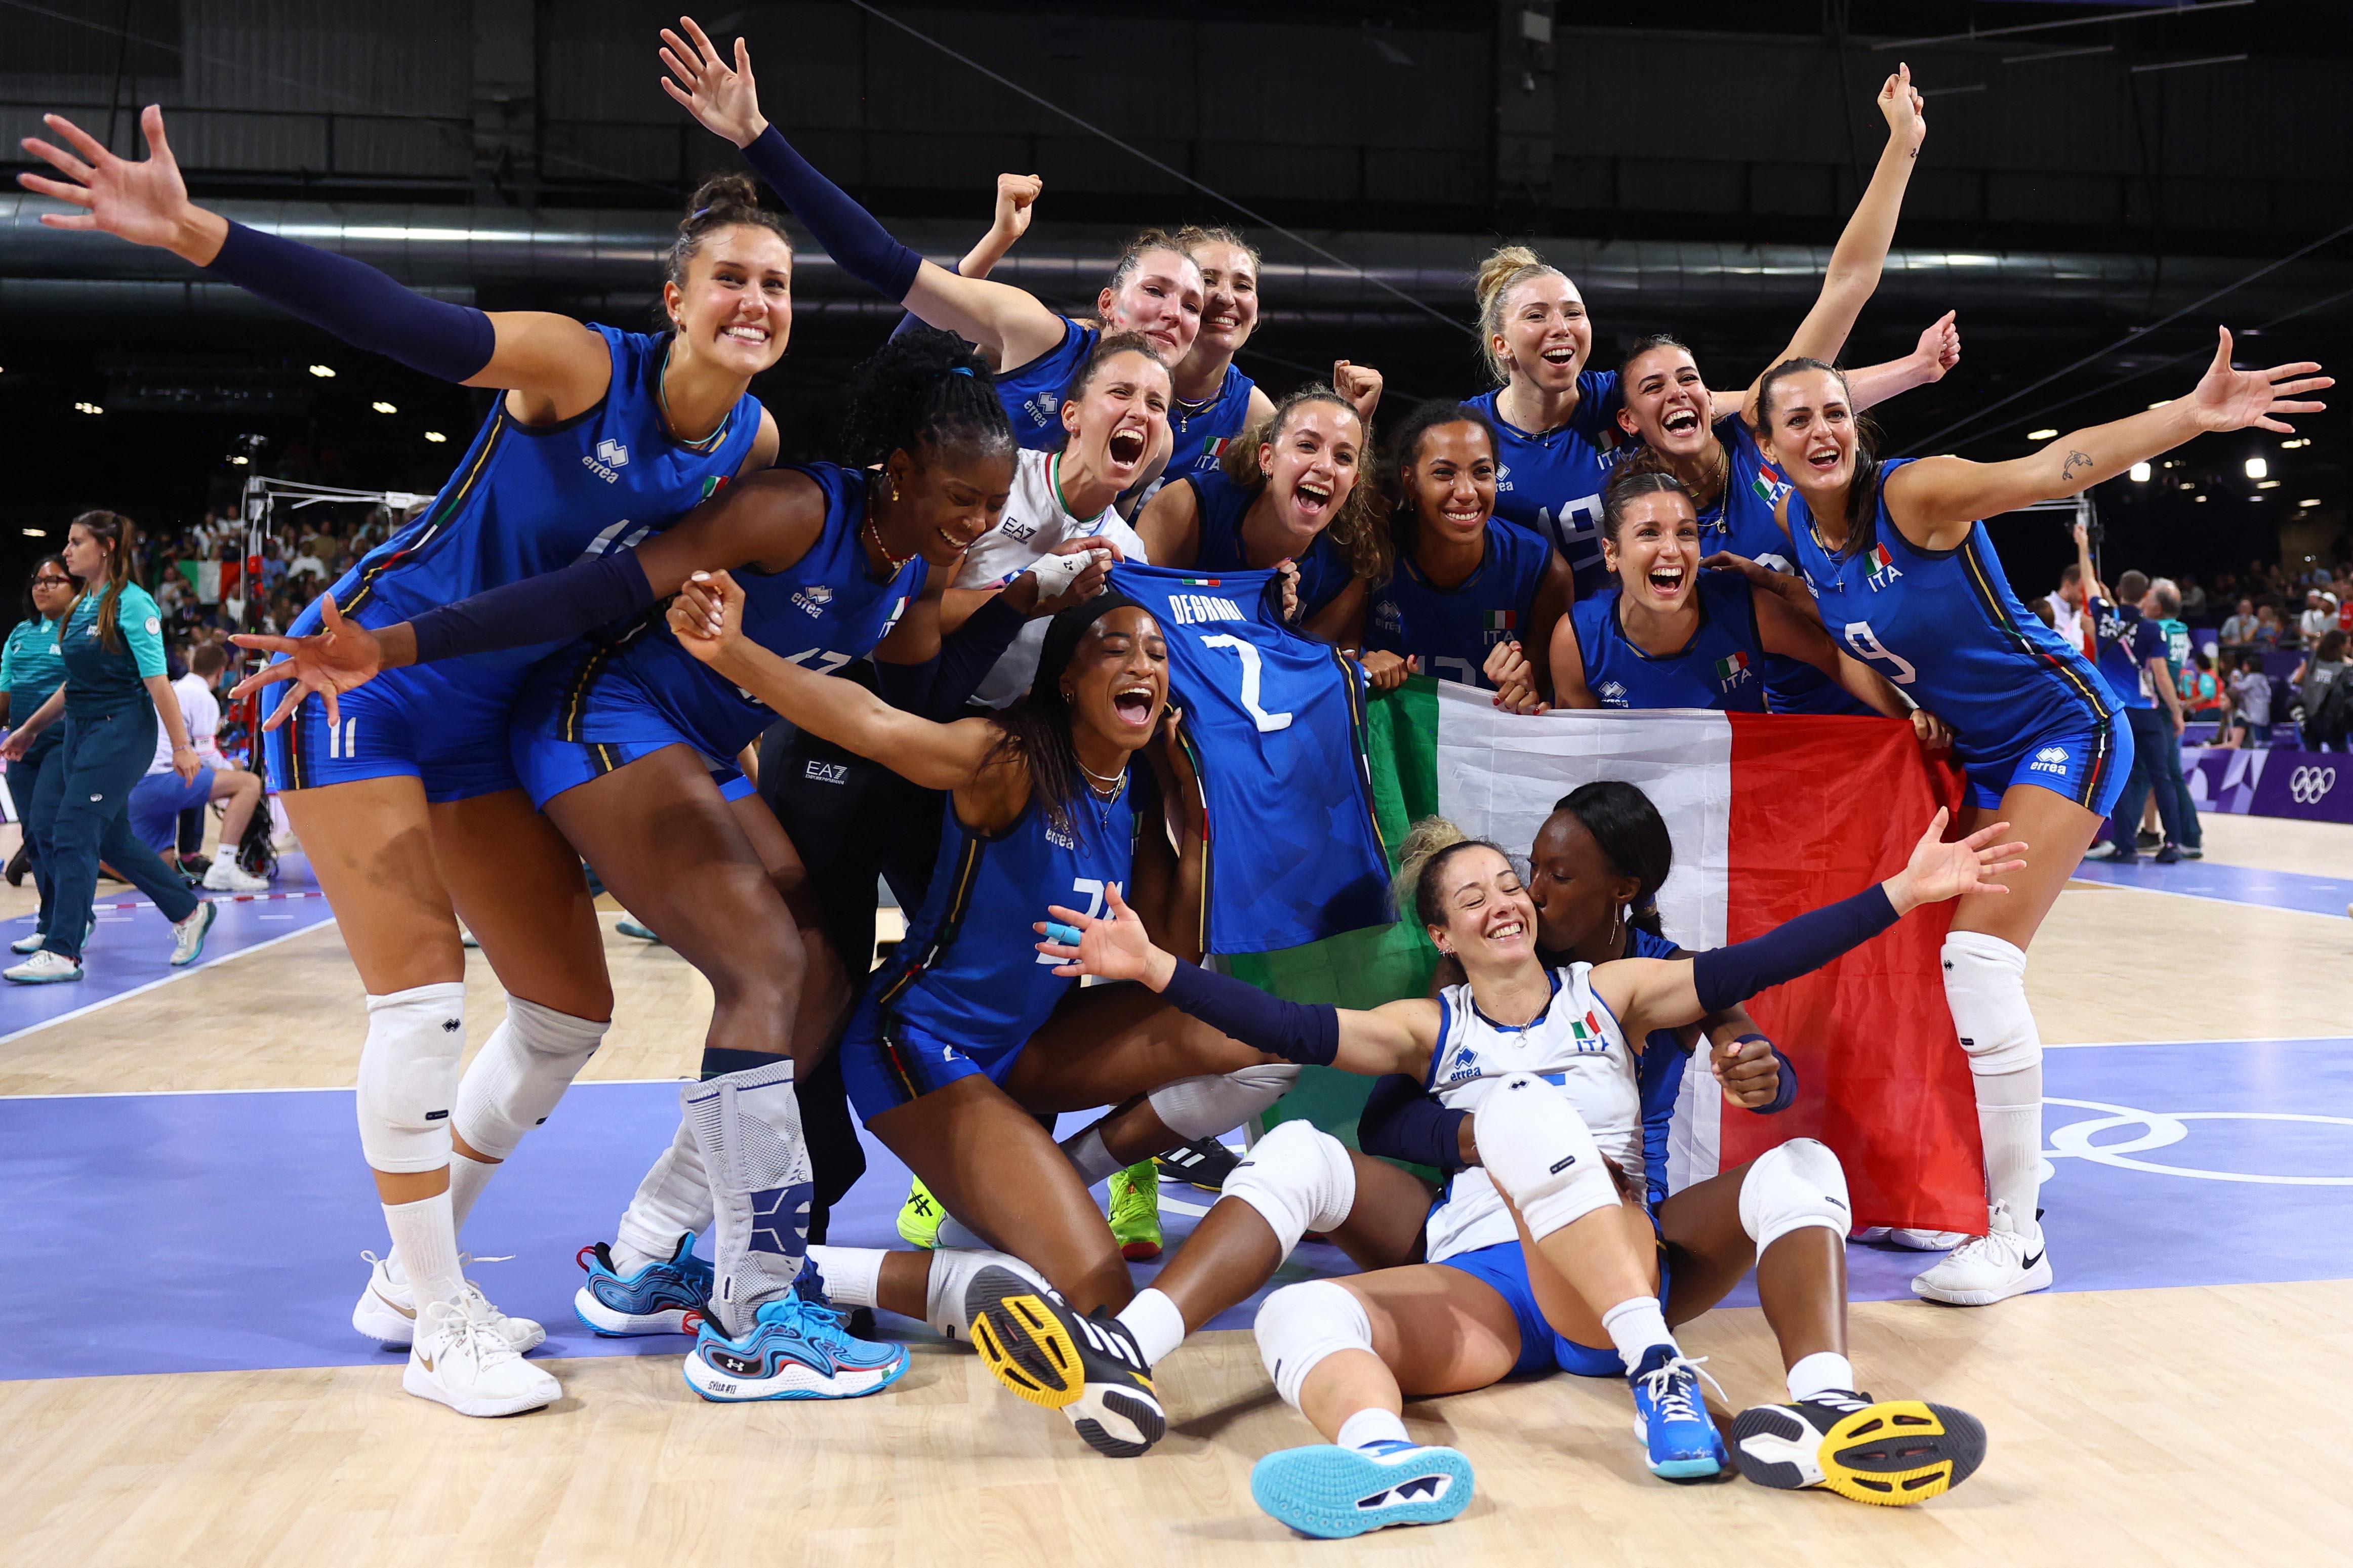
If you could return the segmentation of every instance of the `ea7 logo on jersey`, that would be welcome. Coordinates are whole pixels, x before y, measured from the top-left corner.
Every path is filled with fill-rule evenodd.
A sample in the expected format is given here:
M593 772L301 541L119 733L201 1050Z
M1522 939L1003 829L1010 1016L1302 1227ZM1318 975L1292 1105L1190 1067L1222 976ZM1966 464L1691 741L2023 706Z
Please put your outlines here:
M2029 765L2029 771L2063 776L2067 773L2070 753L2066 747L2053 744L2039 748Z
M848 781L847 764L811 760L805 765L805 777L811 781L830 784L845 784Z
M812 617L821 616L834 595L832 588L823 584L812 584L792 595L791 604Z
M583 455L582 464L608 483L617 482L619 468L626 466L629 459L628 448L622 443L608 437L599 442L593 456Z
M1027 542L1037 533L1039 524L1036 521L1008 516L1003 519L999 525L998 531L1002 537L1010 540Z

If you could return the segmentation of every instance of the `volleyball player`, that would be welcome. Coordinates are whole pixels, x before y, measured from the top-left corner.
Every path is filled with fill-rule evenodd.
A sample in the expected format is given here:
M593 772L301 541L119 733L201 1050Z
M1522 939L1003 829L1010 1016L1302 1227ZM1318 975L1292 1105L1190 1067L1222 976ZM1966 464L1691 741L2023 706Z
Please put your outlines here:
M515 1352L542 1336L535 1325L504 1320L461 1279L455 1230L495 1162L457 1144L450 1128L464 1038L460 911L514 1003L478 1060L483 1087L512 1090L575 1071L607 1030L611 1004L598 926L576 855L518 788L505 743L509 702L543 645L387 675L342 706L332 694L306 698L293 723L270 732L270 767L371 998L357 1100L363 1142L404 1270L385 1306L418 1325L402 1386L470 1415L506 1414L550 1403L560 1387ZM533 575L659 530L722 484L772 462L777 434L747 384L782 356L789 329L790 243L740 176L705 183L666 257L660 335L593 327L548 312L486 312L423 298L362 264L229 223L189 202L154 107L142 117L152 156L128 163L58 117L47 121L75 150L26 142L65 178L20 175L28 187L85 210L43 220L162 247L358 345L448 381L501 389L501 396L430 510L374 551L334 587L334 603L353 624L380 626L491 585ZM322 600L292 629L310 633L330 614Z
M1769 458L1792 484L1778 512L1808 591L1842 645L1956 729L1955 753L1969 775L1974 814L2007 818L2037 853L2011 899L1965 903L1942 950L1946 994L1972 1070L1988 1173L1989 1227L1912 1282L1917 1295L1953 1305L1983 1305L2049 1286L2053 1276L2037 1212L2042 1152L2042 1047L2023 985L2027 946L2115 802L2129 767L2132 740L2107 685L2076 650L2025 610L2010 586L1981 519L2075 493L2211 430L2290 430L2283 416L2324 408L2306 395L2334 384L2308 362L2247 373L2233 369L2229 331L2191 394L2123 420L2074 432L2019 460L1982 464L1950 457L1882 460L1857 424L1849 379L1819 360L1790 360L1768 371L1757 388L1757 420ZM1763 574L1769 585L1792 593L1788 581Z
M27 583L25 616L8 633L0 664L0 713L23 726L65 682L59 633L79 593L79 584L66 568L62 555L52 553L37 558ZM54 888L47 847L35 832L33 809L44 767L56 757L64 731L54 725L7 764L7 784L38 899L34 931L11 942L9 950L20 955L42 950L52 915Z
M1503 439L1496 510L1507 522L1536 533L1563 555L1576 574L1579 599L1607 584L1599 536L1600 494L1620 431L1616 417L1623 388L1618 373L1589 369L1593 331L1582 297L1569 279L1526 247L1506 246L1485 258L1475 278L1481 342L1498 389L1470 399L1493 420ZM1886 148L1839 248L1816 315L1845 313L1849 320L1876 282L1877 262L1863 266L1868 236L1890 234L1925 127L1906 66L1884 80L1876 100L1891 132ZM1865 407L1929 378L1917 356L1857 370L1852 378ZM1739 395L1716 392L1702 410L1704 427L1739 413ZM1880 237L1876 252L1883 259L1887 240Z
M1725 1454L1704 1406L1698 1365L1682 1354L1661 1310L1654 1235L1637 1177L1645 1157L1630 1041L1650 1030L1684 1026L1834 959L1922 904L1991 890L2022 846L1993 843L2006 824L1946 844L1941 809L1897 876L1751 942L1674 960L1637 957L1548 968L1537 952L1537 910L1504 851L1434 819L1420 826L1399 864L1400 899L1468 979L1440 993L1363 1012L1282 1002L1159 951L1123 900L1108 897L1101 918L1059 906L1048 914L1079 934L1049 932L1038 949L1072 972L1140 981L1186 1011L1277 1057L1366 1073L1414 1073L1466 1118L1482 1163L1459 1174L1427 1219L1430 1263L1279 1290L1261 1310L1255 1332L1277 1390L1324 1431L1331 1444L1268 1457L1253 1475L1253 1495L1276 1517L1314 1534L1451 1518L1469 1502L1471 1467L1457 1451L1413 1446L1398 1418L1403 1395L1467 1391L1547 1363L1590 1375L1627 1374L1649 1468L1671 1480L1719 1474ZM976 1336L1003 1335L1032 1376L1088 1328L1067 1305L1008 1271L983 1269L969 1287ZM1270 1241L1285 1248L1308 1224L1344 1218L1354 1205L1335 1170L1302 1190L1308 1202Z
M1471 405L1439 401L1423 404L1392 437L1388 466L1397 480L1396 508L1391 521L1396 567L1371 593L1364 636L1365 662L1377 686L1394 685L1409 668L1472 685L1491 685L1484 666L1493 648L1510 642L1546 648L1574 595L1574 577L1559 555L1534 535L1499 521L1493 515L1499 443L1488 416ZM1550 696L1549 670L1538 670L1539 700Z

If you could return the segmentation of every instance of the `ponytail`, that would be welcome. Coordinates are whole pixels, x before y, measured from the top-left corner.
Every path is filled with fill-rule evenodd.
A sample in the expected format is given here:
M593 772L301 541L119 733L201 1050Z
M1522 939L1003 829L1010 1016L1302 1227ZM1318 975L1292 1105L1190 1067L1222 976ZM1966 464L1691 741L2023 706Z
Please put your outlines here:
M135 525L126 517L109 510L90 510L73 518L71 526L81 528L108 547L103 582L85 585L100 593L96 626L103 647L110 652L121 652L123 647L119 624L121 590L132 582L132 555L137 536Z

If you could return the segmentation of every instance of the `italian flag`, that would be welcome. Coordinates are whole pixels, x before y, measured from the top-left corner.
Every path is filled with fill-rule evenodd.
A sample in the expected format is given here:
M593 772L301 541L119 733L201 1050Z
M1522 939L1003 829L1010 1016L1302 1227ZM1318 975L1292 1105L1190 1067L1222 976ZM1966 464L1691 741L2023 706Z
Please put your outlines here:
M1906 724L1881 718L1732 714L1701 710L1563 710L1530 718L1499 713L1487 692L1418 678L1369 703L1367 744L1383 835L1394 852L1411 821L1436 813L1523 856L1556 800L1590 780L1620 779L1641 786L1662 813L1674 841L1674 868L1658 900L1666 934L1694 951L1747 939L1895 872L1936 807L1960 801L1959 773L1925 758ZM1749 1160L1792 1137L1816 1136L1836 1150L1846 1168L1856 1224L1973 1230L1983 1222L1984 1198L1972 1086L1942 992L1939 951L1952 911L1949 904L1914 911L1894 928L1822 971L1767 992L1747 1005L1762 1029L1797 1067L1801 1093L1790 1110L1767 1117L1726 1105L1709 1071L1704 1041L1686 1074L1670 1148L1668 1183L1674 1191ZM1226 960L1232 973L1288 998L1362 1007L1427 992L1437 955L1410 921L1335 937L1303 949ZM1304 1115L1351 1140L1367 1080L1314 1069L1275 1114Z
M1729 681L1739 672L1746 668L1748 665L1747 656L1743 652L1736 651L1727 657L1716 662L1715 671L1719 681Z
M1514 628L1516 618L1515 613L1509 611L1489 611L1484 613L1485 629L1492 631L1508 631Z

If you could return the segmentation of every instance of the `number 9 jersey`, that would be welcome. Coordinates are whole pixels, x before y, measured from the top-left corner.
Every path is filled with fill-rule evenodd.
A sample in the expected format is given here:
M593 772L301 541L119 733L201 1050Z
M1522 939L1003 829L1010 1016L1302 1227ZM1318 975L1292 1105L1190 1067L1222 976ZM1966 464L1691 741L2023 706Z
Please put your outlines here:
M1270 603L1271 569L1215 574L1123 563L1111 570L1111 584L1145 606L1160 624L1168 650L1170 702L1183 710L1179 731L1201 779L1208 822L1202 951L1229 953L1266 952L1303 944L1349 930L1386 923L1387 855L1375 821L1363 737L1365 683L1359 668L1334 647L1283 627Z
M1910 458L1883 463L1873 546L1846 558L1835 557L1821 542L1803 497L1790 493L1786 514L1797 562L1832 640L1891 680L1955 731L1954 755L1967 771L1977 804L1991 808L2013 784L2034 784L2062 795L2105 816L2112 810L2132 761L2130 731L2116 723L2116 703L2105 682L2084 657L2024 607L2009 584L1980 520L1952 552L1926 552L1905 540L1885 509L1883 484Z

